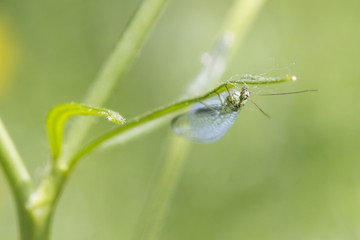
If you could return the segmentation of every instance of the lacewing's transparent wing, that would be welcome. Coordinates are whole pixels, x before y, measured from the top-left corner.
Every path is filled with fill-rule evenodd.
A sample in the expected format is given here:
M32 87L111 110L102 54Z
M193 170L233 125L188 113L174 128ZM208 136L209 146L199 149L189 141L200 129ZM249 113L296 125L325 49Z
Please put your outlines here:
M211 100L204 103L208 106L203 105L205 104L198 103L193 106L189 112L185 113L174 118L171 125L174 132L179 135L186 138L191 141L195 142L206 143L210 143L219 140L229 129L233 124L237 117L240 111L240 109L236 111L230 111L218 101Z

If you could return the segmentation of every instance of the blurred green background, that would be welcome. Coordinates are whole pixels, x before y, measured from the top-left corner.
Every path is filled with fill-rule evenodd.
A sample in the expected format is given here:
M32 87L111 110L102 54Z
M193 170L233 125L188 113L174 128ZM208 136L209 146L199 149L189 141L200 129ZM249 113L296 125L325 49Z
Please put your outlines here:
M254 98L259 105L274 118L269 121L249 104L241 113L235 124L225 137L213 144L193 144L161 235L161 239L181 240L186 239L265 239L269 240L290 239L360 239L360 126L359 98L360 82L360 0L300 1L274 0L267 2L256 19L225 77L241 73L295 74L299 81L271 87L271 91L291 91L316 88L319 92L287 96ZM49 154L45 125L47 112L56 104L73 101L80 102L103 62L110 53L139 2L132 0L104 0L24 1L0 0L0 114L33 176L39 181ZM151 192L152 182L161 169L165 147L171 125L166 124L159 129L126 144L106 151L99 151L83 160L77 167L70 180L57 208L53 225L53 239L129 239L136 229L141 214ZM182 94L200 68L200 55L212 47L232 0L172 0L165 11L131 69L117 87L106 107L116 110L128 117L132 117L175 100ZM0 239L17 239L17 226L14 203L4 175L0 170ZM112 126L102 122L95 128L94 134Z

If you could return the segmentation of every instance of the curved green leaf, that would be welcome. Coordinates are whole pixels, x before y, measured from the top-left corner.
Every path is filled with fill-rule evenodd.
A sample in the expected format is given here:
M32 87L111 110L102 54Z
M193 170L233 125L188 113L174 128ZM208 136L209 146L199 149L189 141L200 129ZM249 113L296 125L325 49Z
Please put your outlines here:
M52 154L54 159L58 157L61 151L62 141L64 129L64 125L67 120L71 117L77 115L86 115L101 116L112 122L116 123L121 125L125 123L126 119L118 113L114 111L107 109L103 108L99 108L87 105L75 103L71 103L67 104L63 104L55 106L49 113L47 119L47 127Z

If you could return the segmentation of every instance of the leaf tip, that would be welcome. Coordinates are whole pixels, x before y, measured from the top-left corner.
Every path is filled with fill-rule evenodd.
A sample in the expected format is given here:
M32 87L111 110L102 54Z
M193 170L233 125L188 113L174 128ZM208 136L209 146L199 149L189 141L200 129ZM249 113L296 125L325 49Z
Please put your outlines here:
M119 114L114 112L114 113L111 114L106 117L107 120L111 122L118 123L116 124L121 124L121 125L126 123L126 119Z

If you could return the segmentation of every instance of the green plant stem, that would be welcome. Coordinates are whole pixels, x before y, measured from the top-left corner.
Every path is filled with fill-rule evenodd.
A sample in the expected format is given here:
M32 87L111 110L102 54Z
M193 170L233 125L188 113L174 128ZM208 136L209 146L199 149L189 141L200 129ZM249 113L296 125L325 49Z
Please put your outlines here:
M266 84L272 84L286 82L295 80L294 76L289 76L281 78L274 78L258 77L250 75L244 75L244 78L239 77L239 79L227 81L226 83L221 84L217 87L201 96L196 97L174 103L164 107L160 108L142 116L131 119L124 125L104 135L86 146L76 154L70 162L72 163L69 166L70 169L74 167L79 159L109 141L112 141L116 137L121 137L121 135L137 127L139 127L151 121L161 118L188 107L195 103L202 101L226 90L226 88L231 88L239 84L255 85Z
M15 198L18 207L22 205L26 202L30 195L33 188L32 180L24 164L4 126L2 121L0 118L0 163L4 171L4 173L8 181Z
M247 33L256 18L262 7L265 4L266 0L236 0L231 9L223 26L222 32L229 33L233 35L234 43L230 52L229 60L231 60L244 40Z
M52 219L56 205L59 195L67 179L69 172L60 167L62 166L50 165L52 166L48 169L48 173L45 175L37 189L31 195L29 199L26 204L26 211L18 217L25 218L23 229L21 233L23 237L22 240L48 240L50 236L50 230Z
M184 147L189 143L178 137L170 137L170 142L169 146L173 148L168 151L168 154L165 159L166 159L165 164L162 170L158 183L150 200L147 204L147 207L144 219L142 219L142 223L140 223L140 229L137 230L134 237L136 239L144 239L153 240L158 239L159 232L162 228L164 224L164 219L166 215L167 211L170 206L172 196L175 190L174 186L176 186L179 179L182 173L182 170L184 167L187 151L183 151Z
M6 130L6 129L1 119L0 120L0 164L3 169L15 199L20 227L21 239L27 239L26 236L31 236L33 229L30 222L33 222L31 214L26 207L26 203L33 189L33 185L32 180L25 166L12 141Z
M92 85L89 92L85 98L84 103L96 106L102 106L110 95L116 83L124 74L128 70L130 65L133 61L139 50L143 45L153 26L169 0L144 0L141 4L130 22L112 54L105 63L95 81ZM75 122L69 132L69 137L66 146L67 149L65 158L69 158L78 148L93 122L93 119L82 119Z
M20 235L20 239L25 240L46 240L49 236L49 231L52 209L54 205L49 201L45 204L38 204L35 208L31 206L31 202L35 200L38 196L34 191L32 180L28 172L5 128L0 118L0 164L8 181L14 196L16 204L20 229L19 228ZM55 189L58 187L53 183L60 184L64 182L64 181L58 179L54 181L48 178L60 175L49 174L47 179L44 180L49 189ZM46 193L41 195L48 199L55 195L52 194L46 195Z

